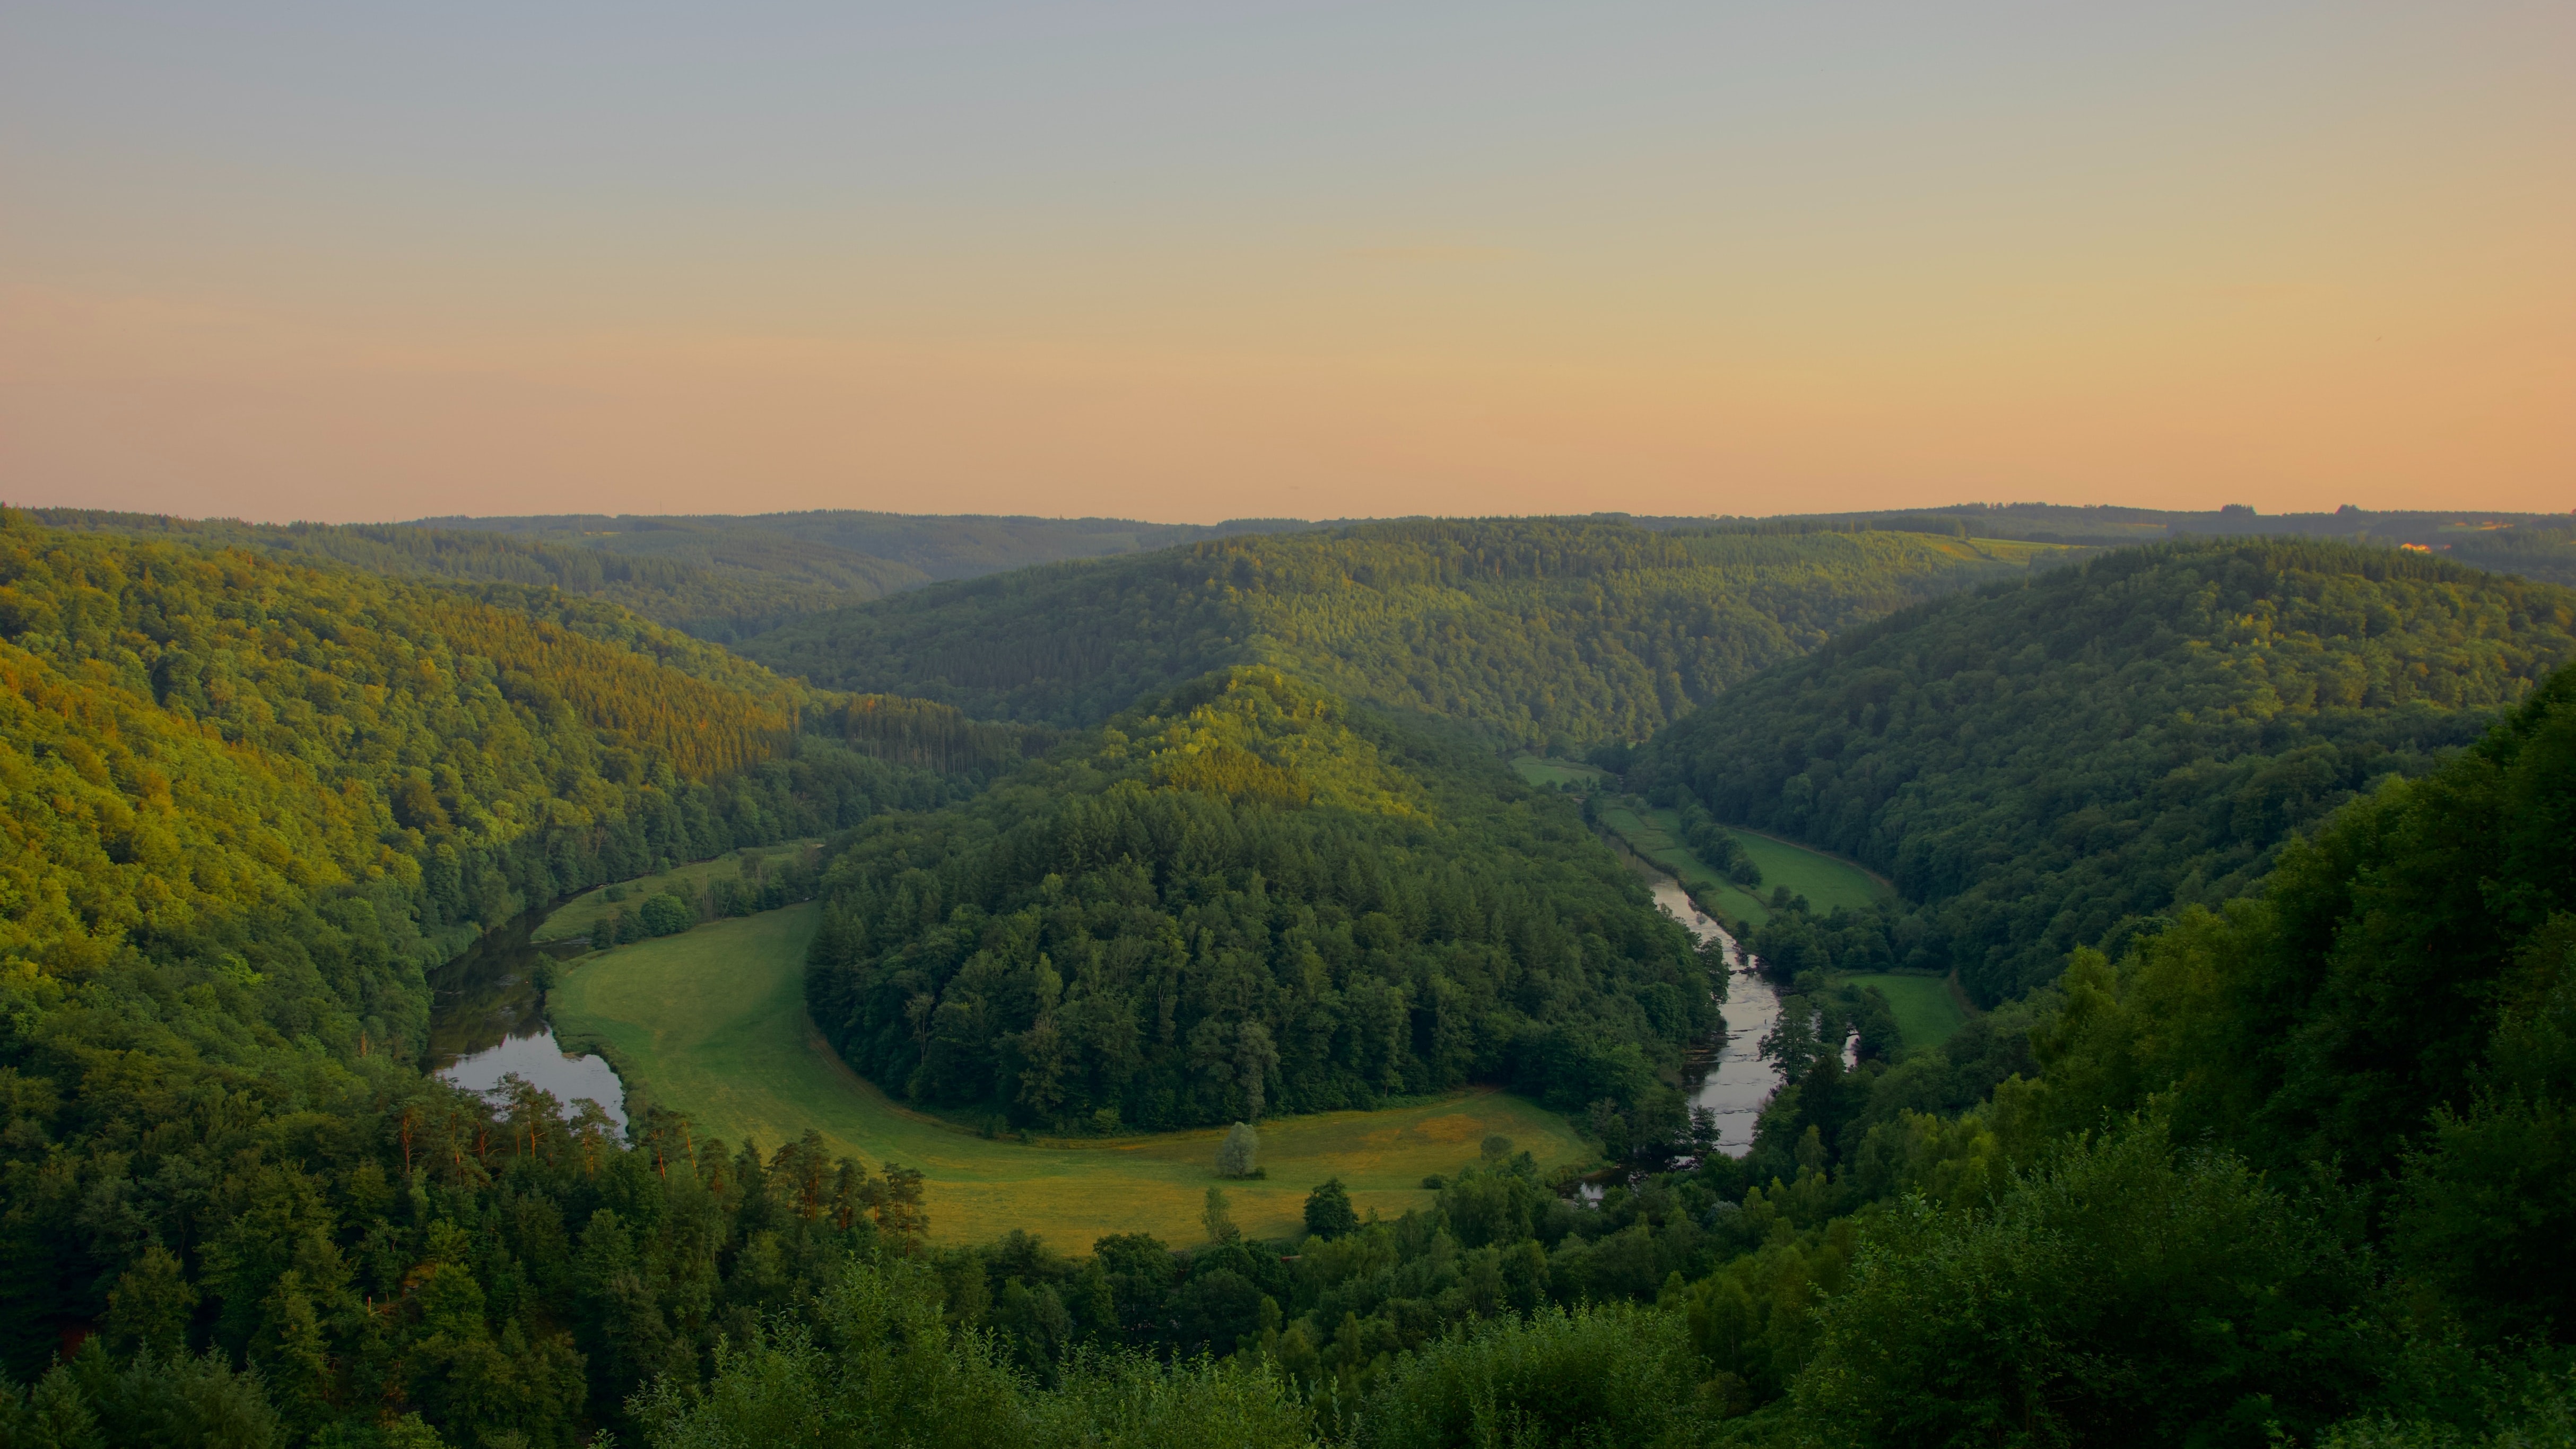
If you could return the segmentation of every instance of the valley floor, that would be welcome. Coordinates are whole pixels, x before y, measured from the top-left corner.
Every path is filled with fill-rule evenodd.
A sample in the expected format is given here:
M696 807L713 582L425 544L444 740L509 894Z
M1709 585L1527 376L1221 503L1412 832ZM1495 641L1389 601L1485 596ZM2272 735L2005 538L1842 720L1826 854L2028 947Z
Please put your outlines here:
M1854 862L1785 840L1738 827L1726 827L1762 873L1763 887L1749 891L1713 869L1682 843L1675 811L1651 806L1634 796L1602 796L1598 818L1640 856L1674 874L1703 906L1752 927L1769 921L1768 894L1773 887L1785 886L1794 894L1806 896L1816 914L1826 914L1839 905L1863 912L1895 894L1890 883Z
M1285 1236L1298 1230L1304 1196L1327 1177L1340 1176L1360 1212L1394 1216L1432 1200L1420 1181L1474 1161L1484 1136L1499 1133L1533 1154L1542 1170L1592 1155L1558 1116L1508 1092L1476 1092L1375 1112L1340 1112L1276 1119L1261 1123L1263 1180L1218 1179L1211 1166L1222 1129L1095 1139L996 1140L899 1105L840 1061L812 1025L803 997L803 962L820 910L809 904L711 924L579 959L551 995L552 1016L562 1037L602 1044L631 1091L689 1116L700 1134L722 1137L734 1149L749 1135L766 1151L812 1127L835 1153L923 1170L934 1240L983 1243L1017 1228L1039 1234L1060 1251L1080 1253L1106 1233L1148 1232L1176 1245L1198 1241L1205 1189L1224 1186L1237 1224L1251 1237Z

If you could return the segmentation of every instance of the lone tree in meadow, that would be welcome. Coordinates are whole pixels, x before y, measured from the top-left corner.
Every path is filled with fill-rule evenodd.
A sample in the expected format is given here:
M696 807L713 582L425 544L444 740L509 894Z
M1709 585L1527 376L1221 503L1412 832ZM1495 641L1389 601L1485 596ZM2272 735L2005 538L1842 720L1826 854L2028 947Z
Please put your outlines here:
M1358 1220L1347 1190L1337 1176L1313 1189L1304 1205L1304 1222L1309 1234L1328 1240L1340 1237L1356 1229Z
M1231 1127L1217 1150L1216 1167L1221 1175L1239 1178L1251 1176L1255 1170L1259 1145L1258 1133L1249 1123L1239 1122Z

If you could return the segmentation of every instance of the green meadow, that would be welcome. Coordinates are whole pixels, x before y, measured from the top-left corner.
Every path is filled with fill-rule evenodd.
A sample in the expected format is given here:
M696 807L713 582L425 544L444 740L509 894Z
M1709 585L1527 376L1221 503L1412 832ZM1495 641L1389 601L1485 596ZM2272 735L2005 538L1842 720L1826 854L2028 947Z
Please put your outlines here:
M808 1018L802 987L804 951L820 916L811 904L706 925L579 959L550 996L551 1014L563 1039L598 1044L628 1084L631 1105L649 1102L687 1113L699 1134L770 1149L813 1128L835 1152L922 1169L935 1240L982 1243L1022 1227L1073 1253L1111 1232L1149 1232L1175 1245L1198 1240L1205 1189L1224 1186L1237 1224L1256 1237L1297 1231L1307 1190L1338 1174L1361 1212L1393 1216L1431 1202L1420 1181L1474 1161L1487 1134L1506 1135L1546 1168L1589 1159L1591 1151L1561 1119L1526 1100L1498 1091L1470 1093L1373 1112L1342 1112L1276 1119L1260 1124L1265 1178L1239 1182L1217 1178L1212 1165L1221 1129L1094 1139L997 1140L896 1103L837 1059Z
M703 890L714 879L742 874L753 861L786 861L821 844L818 838L733 851L707 860L688 863L665 872L587 891L556 910L539 926L532 939L540 943L587 936L621 907L631 907L659 892L670 890L692 897ZM619 892L619 901L608 898L611 890Z
M1737 828L1728 828L1762 873L1761 892L1766 898L1774 887L1786 885L1793 894L1806 896L1816 914L1827 914L1840 905L1862 912L1894 894L1887 882L1853 862L1777 838ZM1658 825L1669 832L1678 826L1672 811L1654 811Z
M1866 973L1840 976L1843 983L1877 988L1887 999L1906 1047L1917 1048L1939 1045L1966 1024L1967 1015L1956 991L1945 979L1921 974Z
M1755 927L1770 920L1767 898L1774 887L1786 885L1793 894L1805 896L1816 913L1828 913L1839 904L1861 911L1894 894L1885 881L1852 862L1763 834L1728 827L1763 874L1759 890L1748 890L1720 874L1682 843L1674 811L1651 807L1631 796L1603 802L1598 818L1641 857L1670 872L1703 906Z
M1560 789L1569 784L1588 789L1598 786L1605 777L1604 772L1595 767L1575 762L1523 753L1510 762L1525 783L1545 789Z

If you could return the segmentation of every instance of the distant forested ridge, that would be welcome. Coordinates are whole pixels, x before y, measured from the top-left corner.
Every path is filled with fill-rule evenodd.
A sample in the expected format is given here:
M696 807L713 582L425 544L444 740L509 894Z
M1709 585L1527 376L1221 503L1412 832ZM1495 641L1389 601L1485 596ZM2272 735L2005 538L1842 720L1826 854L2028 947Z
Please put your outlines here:
M1239 519L1211 525L1155 523L1113 518L1055 518L997 515L916 515L854 510L818 510L757 515L452 517L417 520L414 526L497 532L539 540L579 541L583 546L638 555L674 556L725 548L762 549L793 544L828 555L855 556L904 570L918 581L964 579L1041 564L1150 551L1220 536L1306 530L1320 525L1289 519Z
M1633 1111L1670 1095L1654 1077L1715 1022L1709 967L1563 800L1526 790L1494 761L1408 736L1276 671L1249 666L1213 675L1073 741L961 807L872 821L828 868L826 922L813 947L808 991L817 1023L857 1068L904 1097L1057 1130L1121 1123L1159 1129L1353 1106L1485 1080L1506 1080L1567 1110L1604 1100Z
M1928 531L1964 537L2027 540L2098 546L2138 545L2177 539L2221 537L2284 537L2334 541L2437 553L2456 563L2576 587L2576 524L2567 513L2536 514L2503 510L2369 510L2348 505L2329 512L2264 514L2242 504L2204 511L2172 511L2108 505L2074 506L2016 503L1958 505L1871 514L1794 515L1768 519L1722 520L1718 526L1764 528L1814 526ZM1683 526L1686 520L1639 520L1652 526Z
M398 524L276 525L48 507L30 512L44 526L248 550L295 562L351 568L391 577L548 587L609 602L701 638L730 642L814 613L943 579L967 577L1044 562L1134 551L1238 531L1304 527L1293 522L1252 520L1213 526L1144 524L1122 520L915 516L834 511L779 515L670 517L583 515L513 518L445 518Z
M2417 775L2472 738L2576 651L2576 594L2397 551L2334 543L2258 540L2156 545L1926 605L1861 629L1748 682L1658 737L1636 765L1637 783L1697 800L1722 820L1786 834L1854 857L1891 876L1916 910L1882 923L1851 923L1842 947L1876 963L1958 969L1972 992L1991 1003L2051 978L2070 950L2183 905L2217 902L2248 890L2286 839L2387 777Z
M1213 669L1252 662L1279 668L1354 700L1453 721L1520 745L1573 749L1637 739L1763 666L1803 653L1848 626L1975 581L2023 572L2050 549L1900 533L1650 531L1618 522L1571 520L1433 520L1360 526L1323 533L1229 538L1137 558L1066 565L941 586L811 618L740 645L753 658L827 686L942 699L974 715L1083 727Z

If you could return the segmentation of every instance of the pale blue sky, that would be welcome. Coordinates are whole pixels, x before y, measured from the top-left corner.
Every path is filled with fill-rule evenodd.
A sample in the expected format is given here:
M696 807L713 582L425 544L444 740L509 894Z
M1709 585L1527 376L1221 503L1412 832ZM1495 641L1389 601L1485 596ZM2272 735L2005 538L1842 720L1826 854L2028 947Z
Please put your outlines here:
M364 517L509 505L673 507L718 475L778 506L885 500L929 486L965 505L1171 516L1613 506L1689 512L2014 496L2297 504L2461 486L2528 507L2571 481L2566 344L2575 339L2576 5L1425 4L176 6L84 3L0 11L0 308L0 461L16 498Z

